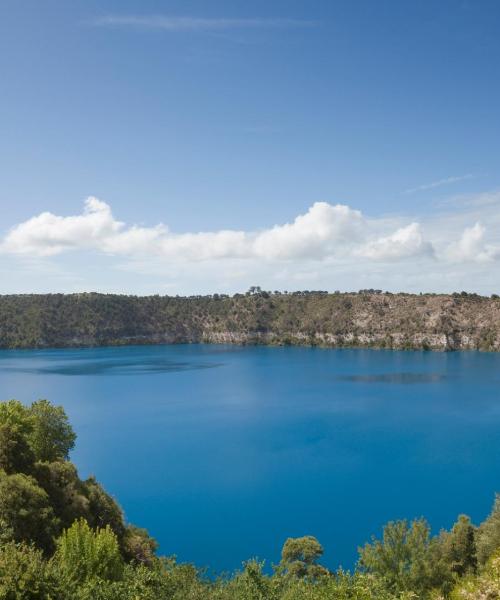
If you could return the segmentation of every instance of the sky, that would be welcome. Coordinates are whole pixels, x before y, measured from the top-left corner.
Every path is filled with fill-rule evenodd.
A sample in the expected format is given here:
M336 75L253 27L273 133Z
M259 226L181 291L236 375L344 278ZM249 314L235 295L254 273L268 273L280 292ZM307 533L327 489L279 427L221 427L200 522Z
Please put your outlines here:
M235 293L256 285L268 290L353 290L373 288L395 291L500 293L500 3L496 0L341 0L41 0L0 0L0 293L63 292L90 291L147 294Z

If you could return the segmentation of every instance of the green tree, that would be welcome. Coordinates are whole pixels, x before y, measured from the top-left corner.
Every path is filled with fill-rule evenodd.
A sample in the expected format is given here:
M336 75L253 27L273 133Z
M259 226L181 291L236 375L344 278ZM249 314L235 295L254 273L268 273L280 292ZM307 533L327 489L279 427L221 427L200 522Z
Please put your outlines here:
M90 477L85 483L86 493L89 503L89 515L88 520L90 525L95 528L102 528L109 525L117 536L119 540L122 540L125 533L125 529L123 515L123 511L117 503L103 488L94 477Z
M50 462L58 460L64 460L68 458L70 451L74 448L76 436L69 422L63 407L53 405L47 400L43 399L35 402L30 407L29 412L32 423L32 430L29 437L30 443L35 454L38 460Z
M0 424L5 425L9 425L17 429L19 432L27 437L31 434L33 427L29 411L21 402L12 399L8 401L0 402Z
M4 541L27 542L32 542L47 553L53 548L53 536L57 530L58 524L46 492L38 486L36 481L33 477L22 474L16 474L10 475L0 472L0 540Z
M58 595L58 581L44 559L41 551L31 546L10 542L0 546L0 599L5 600L52 600Z
M35 458L27 439L21 428L13 424L5 423L0 423L0 469L3 469L7 474L11 474L21 472L27 473L32 472Z
M440 554L441 548L437 539L431 539L429 524L423 519L417 519L410 524L405 520L388 523L384 528L382 541L372 537L372 542L359 549L360 555L359 566L361 570L373 574L382 581L390 592L397 594L408 592L413 592L423 595L435 588L449 585L451 576Z
M155 558L155 553L158 547L157 542L148 533L145 529L139 528L132 525L128 525L125 530L121 544L124 557L127 561L132 561L139 564L144 564L150 566L153 562Z
M69 528L77 518L89 517L89 501L85 484L80 480L75 466L67 461L56 461L51 463L39 462L35 464L33 474L39 484L47 493L52 507L61 524L61 528Z
M288 538L285 543L282 549L280 567L287 573L295 577L302 578L306 577L311 578L316 578L328 573L327 569L317 563L324 551L322 546L314 536L305 536L297 538Z
M63 579L69 587L76 587L89 581L99 579L111 581L117 581L122 578L124 566L116 536L109 526L103 529L92 530L85 519L79 519L69 529L65 530L57 541L57 549L53 560Z
M496 550L500 548L500 494L496 494L494 504L491 513L484 522L480 525L477 536L477 553L478 559L481 564L485 564L489 558L493 555Z
M445 534L442 539L444 558L449 565L453 573L455 573L460 577L471 573L475 573L477 569L477 554L475 538L476 530L472 524L469 517L461 514L450 532Z
M243 564L243 570L236 573L230 581L221 582L220 591L224 598L237 598L243 600L278 600L279 596L280 583L277 577L273 578L266 576L263 572L264 563L256 560L249 560Z

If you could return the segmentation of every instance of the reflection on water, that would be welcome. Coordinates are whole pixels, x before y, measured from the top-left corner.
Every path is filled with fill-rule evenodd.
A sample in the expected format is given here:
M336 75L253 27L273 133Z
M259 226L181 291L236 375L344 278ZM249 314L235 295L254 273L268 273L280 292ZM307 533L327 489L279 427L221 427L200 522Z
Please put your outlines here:
M45 374L54 375L132 375L162 373L197 370L215 368L223 365L222 363L178 362L169 361L158 359L136 359L131 361L123 360L110 360L86 361L75 363L25 367L5 367L1 370L6 371L43 375Z
M363 374L339 376L338 379L343 381L367 383L411 384L430 383L437 383L446 380L446 376L438 373L388 373L384 374Z

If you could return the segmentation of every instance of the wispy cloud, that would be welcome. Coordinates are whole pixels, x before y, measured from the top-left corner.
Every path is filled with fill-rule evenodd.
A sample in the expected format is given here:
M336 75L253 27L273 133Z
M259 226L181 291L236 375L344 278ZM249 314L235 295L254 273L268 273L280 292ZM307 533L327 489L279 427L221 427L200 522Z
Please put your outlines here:
M212 18L185 16L153 15L108 15L97 18L93 22L94 26L109 27L118 27L157 30L169 32L204 32L243 29L282 28L305 27L313 25L312 21L284 18Z
M441 179L430 183L421 185L416 187L405 190L404 193L409 194L421 191L424 191L451 184L474 178L476 176L472 174L468 174L460 176L454 176L446 178Z

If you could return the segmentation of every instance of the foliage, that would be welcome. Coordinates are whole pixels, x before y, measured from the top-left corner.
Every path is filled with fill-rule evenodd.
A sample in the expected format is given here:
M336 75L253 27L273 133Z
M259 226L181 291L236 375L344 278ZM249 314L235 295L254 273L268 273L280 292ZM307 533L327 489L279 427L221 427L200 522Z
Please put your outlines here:
M487 519L483 522L479 528L477 538L477 549L478 559L481 564L484 564L500 546L500 494L497 494L494 503L492 510Z
M8 423L2 423L0 426L0 469L2 469L8 474L23 472L23 473L30 472L33 468L35 457L27 439L19 427Z
M453 591L450 597L451 600L500 600L500 549L491 557L482 573L477 577L469 577L459 583Z
M469 517L461 514L450 532L442 534L443 555L452 572L461 577L470 574L474 574L477 570L476 529L472 524Z
M115 500L111 497L92 476L85 483L89 505L89 515L88 519L91 526L101 528L108 526L115 532L119 539L122 539L125 533L125 528L122 510Z
M125 559L129 561L150 566L153 563L158 545L156 541L149 536L148 532L144 529L136 527L132 525L128 525L125 530L122 541L122 548Z
M44 559L41 551L27 545L9 542L0 546L0 598L8 600L48 600L55 597L58 593L58 582L50 566Z
M5 470L14 469L15 472L23 472L29 468L35 460L49 462L67 459L70 451L74 446L76 436L62 407L53 405L46 400L38 400L28 407L16 400L11 400L0 404L0 459ZM12 457L17 454L21 456L14 465Z
M33 430L33 424L30 416L29 409L17 400L11 400L0 403L0 424L9 426L18 430L21 434L27 438L30 436Z
M75 520L81 517L91 520L89 492L84 482L79 479L77 471L74 465L67 461L57 461L52 463L41 462L35 463L33 474L41 488L47 493L51 505L60 522L61 529L70 527Z
M376 576L384 582L388 590L396 594L407 592L414 592L423 596L427 594L433 589L440 587L446 589L450 583L451 573L449 566L443 561L441 548L438 539L430 537L430 527L424 519L418 519L409 523L405 520L388 523L384 528L382 540L372 539L372 543L366 544L364 548L360 549L360 559L359 564L361 569Z
M281 558L281 566L285 572L294 577L315 579L327 574L327 569L316 563L323 554L323 548L316 538L312 536L305 536L298 538L288 538L283 546Z
M83 518L73 523L69 529L65 530L57 542L57 549L53 560L59 570L64 581L71 587L76 587L89 581L97 579L113 581L117 581L121 579L123 571L123 562L116 536L108 525L103 529L93 530Z
M50 462L58 460L64 460L68 458L70 450L74 447L76 436L70 424L63 408L59 406L55 406L46 400L39 400L31 405L29 411L33 425L33 429L29 437L31 446L36 456L37 460Z
M52 540L58 524L46 492L38 486L36 481L33 477L20 473L8 475L4 472L0 472L0 540L4 541L27 542L33 542L40 548L47 552L51 550L53 546Z

